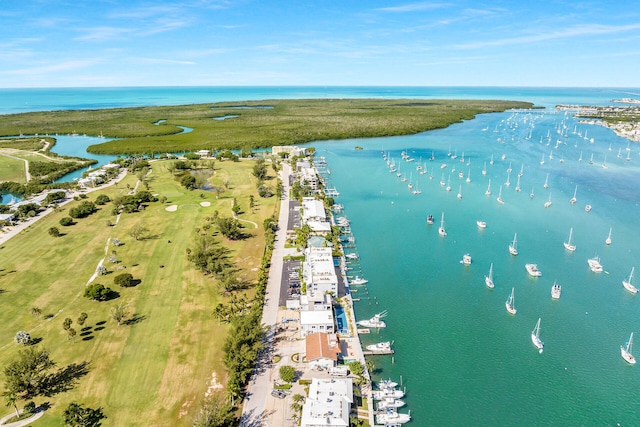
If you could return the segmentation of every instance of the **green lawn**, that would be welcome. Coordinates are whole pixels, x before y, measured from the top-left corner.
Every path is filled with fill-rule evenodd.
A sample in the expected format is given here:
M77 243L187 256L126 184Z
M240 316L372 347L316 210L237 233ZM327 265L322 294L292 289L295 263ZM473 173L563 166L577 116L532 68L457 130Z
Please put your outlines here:
M0 181L11 181L25 184L25 166L23 161L5 156L0 150Z
M257 196L250 162L217 162L214 180L227 176L229 188L217 200L214 194L200 191L187 191L168 173L166 162L155 162L150 177L150 192L169 197L165 204L152 203L142 212L122 215L117 225L109 228L107 221L115 222L111 204L104 205L99 211L69 227L60 227L58 223L72 205L66 205L63 212L53 213L0 247L0 319L4 327L0 331L0 367L17 354L18 346L12 341L16 331L26 330L51 352L51 356L60 368L71 363L91 362L91 371L79 380L75 389L47 398L35 398L37 404L47 401L53 406L37 424L43 426L60 426L62 412L69 402L75 400L92 407L102 406L107 417L103 426L189 426L214 372L221 383L226 382L221 349L226 329L226 325L218 326L212 315L212 308L223 299L216 291L212 280L193 269L186 257L186 249L193 243L194 229L216 210L222 215L231 216L231 202L234 196L247 212L240 217L259 223L259 230L249 229L256 236L240 242L227 242L247 278L255 278L264 246L262 221L274 212L275 198L261 199ZM142 282L135 288L119 288L113 284L113 278L120 270L95 280L120 292L120 298L106 302L92 302L81 296L99 261L114 249L128 272ZM135 324L118 326L109 316L110 307L124 301L138 320ZM127 193L127 184L133 188L137 179L130 175L118 185L89 195L90 200L103 193L113 196ZM140 221L147 225L149 238L138 241L129 236L129 230ZM72 341L68 340L61 325L70 316L79 335ZM89 315L83 336L76 320L83 310ZM260 205L253 214L248 208L248 195L252 193ZM47 230L55 225L66 235L56 238L48 235ZM119 247L106 246L108 238L118 237L125 244ZM34 305L42 309L43 317L37 320L29 312ZM165 209L172 205L179 206L174 213ZM116 266L104 261L109 270L115 270ZM201 206L201 202L211 202L211 207ZM46 321L43 315L54 315Z

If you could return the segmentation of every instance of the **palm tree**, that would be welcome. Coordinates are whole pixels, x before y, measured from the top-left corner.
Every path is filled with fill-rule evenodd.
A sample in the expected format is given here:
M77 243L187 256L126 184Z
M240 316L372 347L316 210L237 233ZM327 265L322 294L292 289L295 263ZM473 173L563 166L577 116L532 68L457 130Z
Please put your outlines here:
M20 415L16 402L18 399L18 397L15 392L5 392L4 394L6 407L10 407L13 406L16 412L16 416L19 417Z

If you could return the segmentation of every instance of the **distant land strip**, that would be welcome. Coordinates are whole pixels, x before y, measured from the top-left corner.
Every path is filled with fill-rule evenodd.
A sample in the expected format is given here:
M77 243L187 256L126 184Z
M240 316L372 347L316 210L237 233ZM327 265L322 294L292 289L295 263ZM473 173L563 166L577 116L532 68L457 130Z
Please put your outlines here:
M308 99L304 100L269 100L173 106L54 111L0 115L0 136L27 135L85 134L118 139L88 147L88 151L99 154L142 154L193 151L203 149L255 149L325 140L407 135L446 127L454 123L472 119L478 114L504 111L511 109L531 109L534 104L527 102L492 100L346 99ZM179 126L191 128L192 132L184 132Z

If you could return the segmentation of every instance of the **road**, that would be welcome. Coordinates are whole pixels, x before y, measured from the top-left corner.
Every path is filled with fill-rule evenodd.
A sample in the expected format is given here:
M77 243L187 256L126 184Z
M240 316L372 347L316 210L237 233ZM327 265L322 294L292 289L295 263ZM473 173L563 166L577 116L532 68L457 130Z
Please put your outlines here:
M282 197L278 223L266 292L262 318L262 324L269 328L267 333L266 344L262 357L257 361L256 373L252 376L244 403L242 416L240 425L244 427L255 427L265 425L263 422L267 414L265 410L267 396L271 393L272 385L270 366L276 328L283 266L283 259L285 255L285 246L287 229L289 218L289 203L288 199L289 189L289 178L291 171L290 166L283 162L279 175L282 183Z

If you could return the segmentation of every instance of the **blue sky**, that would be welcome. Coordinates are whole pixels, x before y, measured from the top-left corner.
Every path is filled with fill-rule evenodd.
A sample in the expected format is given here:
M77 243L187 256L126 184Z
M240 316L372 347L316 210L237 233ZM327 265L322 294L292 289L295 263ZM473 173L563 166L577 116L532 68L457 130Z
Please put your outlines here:
M329 85L601 86L640 87L640 10L637 1L499 1L330 1L176 0L172 1L70 0L2 0L0 7L0 87L156 86L241 85Z

